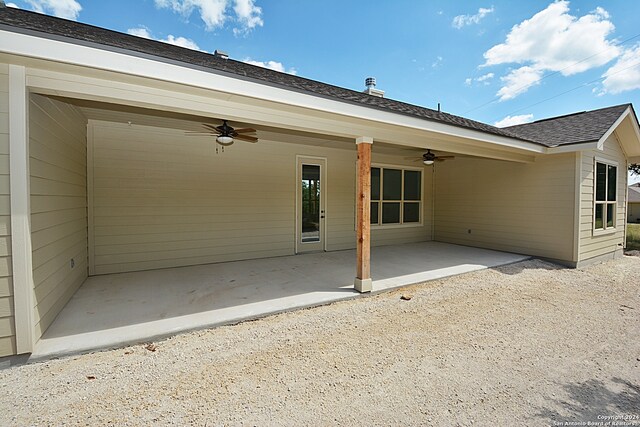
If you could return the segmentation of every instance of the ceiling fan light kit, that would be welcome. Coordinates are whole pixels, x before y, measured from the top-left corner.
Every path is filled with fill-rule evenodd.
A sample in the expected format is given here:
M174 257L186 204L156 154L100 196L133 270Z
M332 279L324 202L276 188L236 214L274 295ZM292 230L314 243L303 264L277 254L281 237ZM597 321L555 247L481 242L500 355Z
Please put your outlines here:
M234 141L233 137L225 135L220 135L216 138L216 142L222 145L227 146L231 145Z
M232 126L228 125L227 120L223 120L222 125L216 126L204 123L201 125L207 130L203 132L187 132L188 135L207 135L214 136L216 143L224 147L232 145L237 140L253 143L257 142L259 138L247 134L252 133L256 133L256 129L248 128L234 129Z

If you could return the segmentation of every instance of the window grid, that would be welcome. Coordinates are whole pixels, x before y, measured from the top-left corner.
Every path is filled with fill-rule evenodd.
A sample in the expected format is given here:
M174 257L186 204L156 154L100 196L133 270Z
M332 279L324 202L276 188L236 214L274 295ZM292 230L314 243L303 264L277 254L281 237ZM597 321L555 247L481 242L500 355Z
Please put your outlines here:
M371 168L373 176L374 169L379 170L379 185L378 198L374 198L372 185L371 198L371 224L380 226L397 225L420 224L422 219L422 171L410 169L406 169L399 167L389 167L375 166ZM385 170L395 170L400 171L400 199L384 199L384 182ZM420 187L418 200L405 200L405 175L407 171L418 172ZM398 221L390 222L385 222L384 209L385 205L389 206L394 204L398 205ZM416 221L405 222L405 205L410 204L418 204L418 217Z
M611 229L615 229L616 223L617 178L617 166L596 160L594 174L594 220L593 225L595 231L602 231Z

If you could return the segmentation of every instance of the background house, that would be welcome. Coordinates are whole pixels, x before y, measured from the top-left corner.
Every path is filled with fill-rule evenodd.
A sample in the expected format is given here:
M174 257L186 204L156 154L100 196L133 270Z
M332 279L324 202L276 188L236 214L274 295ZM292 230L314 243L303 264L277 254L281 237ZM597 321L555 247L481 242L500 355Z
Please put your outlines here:
M640 223L640 183L636 183L628 186L628 207L627 222L632 223Z

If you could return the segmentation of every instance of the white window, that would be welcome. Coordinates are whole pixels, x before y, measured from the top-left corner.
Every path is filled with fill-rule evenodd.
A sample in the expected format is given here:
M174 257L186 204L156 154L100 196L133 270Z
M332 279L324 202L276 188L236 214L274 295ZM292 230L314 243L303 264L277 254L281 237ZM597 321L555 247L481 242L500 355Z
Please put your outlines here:
M596 161L595 166L595 178L594 217L594 230L603 230L614 229L616 225L616 213L617 181L617 165Z
M421 224L422 200L422 171L397 167L381 167L373 166L371 170L371 225L409 224Z

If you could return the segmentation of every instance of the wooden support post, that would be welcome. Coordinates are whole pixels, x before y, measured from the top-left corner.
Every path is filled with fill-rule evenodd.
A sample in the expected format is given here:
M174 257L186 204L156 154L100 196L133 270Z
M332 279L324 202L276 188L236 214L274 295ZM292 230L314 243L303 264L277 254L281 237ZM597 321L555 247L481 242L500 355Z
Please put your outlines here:
M356 228L356 252L357 256L356 277L354 283L355 289L360 292L372 292L372 281L370 273L370 212L371 170L371 150L373 139L369 137L360 137L356 139L357 149L357 175Z

